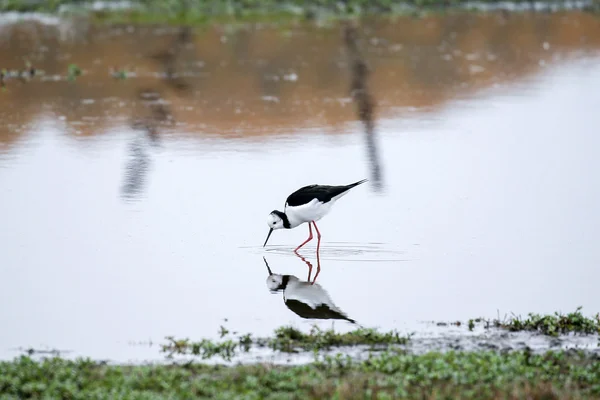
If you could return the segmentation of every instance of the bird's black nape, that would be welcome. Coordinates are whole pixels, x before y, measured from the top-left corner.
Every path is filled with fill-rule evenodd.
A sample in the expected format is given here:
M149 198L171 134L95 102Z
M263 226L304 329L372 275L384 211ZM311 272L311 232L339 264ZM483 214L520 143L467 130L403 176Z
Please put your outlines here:
M282 220L284 228L289 229L291 228L291 226L288 218L286 214L278 210L274 210L269 214L273 214L278 216ZM263 245L263 247L265 247L274 229L271 227L268 234L266 239Z
M291 226L288 218L286 214L285 213L278 210L274 210L270 213L276 215L280 218L281 218L283 222L284 228L289 229L290 229Z
M284 290L287 286L289 282L290 276L291 275L281 275L282 279L282 281L280 285L276 288L271 291L274 293L280 290ZM268 272L269 276L270 276L274 275L265 257L263 255L263 259L268 270Z

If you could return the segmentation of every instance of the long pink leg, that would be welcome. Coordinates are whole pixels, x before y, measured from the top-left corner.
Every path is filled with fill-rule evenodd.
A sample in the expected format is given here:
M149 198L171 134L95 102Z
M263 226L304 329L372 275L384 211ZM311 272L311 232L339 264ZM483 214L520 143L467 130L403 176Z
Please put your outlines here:
M313 239L312 229L309 221L308 225L309 229L309 235L308 239L298 246L294 251L295 252L296 252L303 246L311 240Z
M315 229L317 233L318 242L317 245L317 257L318 255L318 254L320 246L321 235L315 222L316 221L312 221L312 222L314 225Z

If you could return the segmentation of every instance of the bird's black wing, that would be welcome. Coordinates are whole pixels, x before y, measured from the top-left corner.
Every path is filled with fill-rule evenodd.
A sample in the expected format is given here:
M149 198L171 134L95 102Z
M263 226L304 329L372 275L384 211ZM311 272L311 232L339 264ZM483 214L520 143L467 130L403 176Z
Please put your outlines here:
M314 309L308 305L297 300L290 299L285 301L286 306L292 311L301 317L307 319L339 319L346 320L352 323L356 322L345 315L329 308L326 304L321 304Z
M286 204L293 207L309 203L311 201L316 198L319 202L327 203L334 197L345 192L358 184L362 183L362 182L353 184L335 186L325 185L317 185L315 184L306 186L299 189L287 197Z

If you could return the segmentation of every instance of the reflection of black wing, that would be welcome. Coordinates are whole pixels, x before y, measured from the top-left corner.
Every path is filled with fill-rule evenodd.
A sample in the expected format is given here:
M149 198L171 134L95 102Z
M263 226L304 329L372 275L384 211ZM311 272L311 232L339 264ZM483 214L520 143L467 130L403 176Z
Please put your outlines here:
M329 308L326 304L321 304L314 309L308 305L304 303L297 300L290 299L285 301L286 306L292 311L298 315L303 318L310 319L339 319L346 320L352 323L355 323L355 321L347 317L347 316Z
M311 201L316 198L319 201L325 203L329 202L333 198L366 181L367 180L363 180L347 185L332 186L326 185L317 185L315 184L306 186L299 189L287 197L286 204L293 207L309 203Z

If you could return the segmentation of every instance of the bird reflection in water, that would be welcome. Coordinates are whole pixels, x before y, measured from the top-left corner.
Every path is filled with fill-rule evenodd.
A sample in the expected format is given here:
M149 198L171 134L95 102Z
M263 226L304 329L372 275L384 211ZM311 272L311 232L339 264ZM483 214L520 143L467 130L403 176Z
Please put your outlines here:
M335 305L329 295L320 285L315 283L318 271L312 283L310 277L312 269L312 265L303 257L298 255L309 267L309 275L307 281L302 281L297 277L293 275L288 275L274 274L271 270L267 261L263 256L263 258L269 274L266 281L267 286L272 293L283 291L283 300L287 308L302 318L307 319L322 319L345 320L355 324L355 320L351 319L340 309ZM320 270L320 264L318 260L318 270Z

